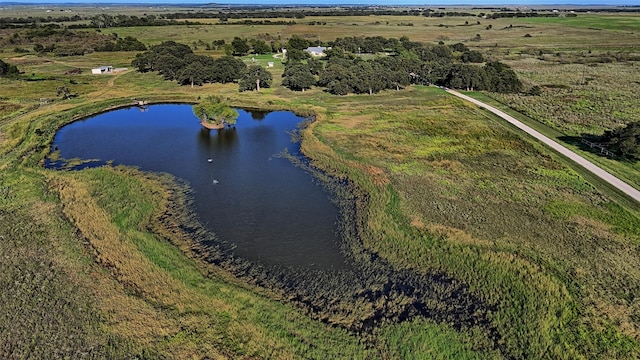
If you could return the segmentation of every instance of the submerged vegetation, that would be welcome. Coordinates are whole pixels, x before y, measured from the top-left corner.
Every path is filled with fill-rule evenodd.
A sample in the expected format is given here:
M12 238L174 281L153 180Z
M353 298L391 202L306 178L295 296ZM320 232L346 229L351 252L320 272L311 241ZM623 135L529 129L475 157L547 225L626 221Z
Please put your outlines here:
M3 62L17 66L25 75L0 78L0 254L0 304L0 358L44 357L57 358L386 358L587 358L632 359L640 357L640 326L637 295L640 288L640 217L637 205L617 201L607 188L597 188L562 158L520 134L491 115L432 86L406 85L339 97L293 80L298 68L284 76L294 92L282 86L284 67L280 60L269 70L271 87L246 79L246 86L260 85L260 92L238 92L240 58L225 56L223 49L207 50L196 41L219 39L218 25L102 28L104 34L114 31L140 40L151 52L74 55L53 60L48 53L22 52L7 43L20 29L2 29ZM236 106L267 110L286 109L316 119L301 131L301 149L340 203L344 251L360 272L348 275L272 273L193 242L209 237L189 211L188 189L178 179L128 168L107 166L79 171L51 171L40 167L58 127L94 113L130 104L133 97L150 102L202 102L195 114L226 112ZM384 14L373 18L314 16L314 24L225 27L225 39L253 37L264 39L292 38L331 41L342 36L378 33L386 38L409 36L413 42L442 42L461 59L466 50L481 52L487 64L506 63L522 80L526 94L488 94L548 125L556 138L589 132L598 135L636 120L632 83L637 80L635 55L637 16L627 14L623 31L602 26L613 15L593 15L587 27L572 17L479 18L441 17ZM217 80L192 87L198 80L161 63L151 54L161 48L162 56L215 62ZM135 60L143 72L127 71L113 75L63 74L72 69L89 69L106 61L125 67ZM638 162L634 160L601 159L629 179L638 179ZM48 101L62 84L78 95L65 101ZM624 145L633 137L619 130L608 133L612 143ZM253 67L275 61L271 54L244 59ZM310 74L319 76L313 61L303 60ZM603 115L601 107L615 111L617 121ZM626 49L623 54L608 53L613 45ZM187 44L166 47L168 38ZM410 20L415 26L397 26Z

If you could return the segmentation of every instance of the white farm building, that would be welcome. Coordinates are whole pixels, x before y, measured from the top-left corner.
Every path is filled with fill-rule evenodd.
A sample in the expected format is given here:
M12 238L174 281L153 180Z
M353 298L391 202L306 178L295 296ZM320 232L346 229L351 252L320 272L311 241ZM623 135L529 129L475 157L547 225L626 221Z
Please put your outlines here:
M94 74L110 74L114 71L113 70L112 66L99 66L101 67L91 69L93 75Z
M324 51L327 50L327 47L318 46L316 47L308 47L308 48L303 51L305 51L315 57L324 56Z

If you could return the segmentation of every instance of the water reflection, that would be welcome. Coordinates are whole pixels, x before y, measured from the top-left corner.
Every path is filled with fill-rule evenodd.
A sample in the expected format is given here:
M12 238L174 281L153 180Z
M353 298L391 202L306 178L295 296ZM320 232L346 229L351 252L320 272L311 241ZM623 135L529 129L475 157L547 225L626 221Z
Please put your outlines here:
M203 150L214 150L230 149L238 145L238 133L236 127L228 127L221 129L213 130L202 128L200 130L197 137L199 148Z
M268 111L264 111L253 109L251 110L247 110L247 113L251 116L253 120L260 121L264 120L269 113Z
M336 225L338 210L322 187L315 182L311 175L276 155L285 150L291 154L299 154L299 145L292 143L288 132L294 129L302 119L289 112L240 111L236 126L210 131L202 128L189 105L153 105L145 112L126 109L109 112L63 127L56 135L53 146L58 146L61 158L100 159L102 164L111 159L113 163L137 166L143 170L167 172L188 181L194 193L194 209L201 221L224 242L234 244L234 255L269 266L292 266L326 268L343 268L345 260L340 251ZM58 167L55 162L47 162L47 167ZM251 116L258 116L259 122Z
M468 291L467 287L442 274L417 273L410 271L395 271L386 261L363 249L357 256L357 263L345 264L345 258L341 252L337 232L338 210L325 191L309 174L278 155L284 150L295 156L299 154L299 145L292 143L289 133L303 120L290 112L250 113L240 110L237 126L214 131L203 130L188 105L153 105L145 112L125 110L113 111L63 127L56 135L52 148L58 147L61 158L99 159L103 165L108 159L117 164L139 166L142 170L167 172L187 181L194 191L193 207L201 222L220 238L211 240L215 245L231 244L233 257L225 253L210 259L213 263L235 263L229 267L236 275L268 288L281 288L286 298L305 306L319 319L357 331L367 330L388 320L402 322L417 316L426 316L457 328L478 326L497 344L499 339L489 324L487 315L494 311ZM354 226L344 226L351 245L357 245L358 233ZM354 205L345 210L345 218L355 218L356 196L351 200ZM47 160L47 167L58 168L60 163ZM259 121L252 120L252 114L257 116ZM340 194L346 200L350 194Z

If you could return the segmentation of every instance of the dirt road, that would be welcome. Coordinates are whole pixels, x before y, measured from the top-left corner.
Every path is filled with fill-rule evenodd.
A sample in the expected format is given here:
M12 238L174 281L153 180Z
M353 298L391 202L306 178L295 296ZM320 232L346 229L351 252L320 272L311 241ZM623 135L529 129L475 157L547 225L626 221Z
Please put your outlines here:
M455 91L451 90L445 90L450 94L471 102L488 110L504 119L532 136L555 150L573 161L615 187L633 199L640 203L640 191L607 172L579 155L519 121L513 117L487 104Z

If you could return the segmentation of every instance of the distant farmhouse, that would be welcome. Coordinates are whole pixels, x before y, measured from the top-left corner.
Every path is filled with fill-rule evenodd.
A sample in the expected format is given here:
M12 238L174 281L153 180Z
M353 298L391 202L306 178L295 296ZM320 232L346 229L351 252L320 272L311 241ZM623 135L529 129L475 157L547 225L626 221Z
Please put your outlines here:
M100 66L100 67L92 69L92 74L110 74L114 71L113 70L112 66Z
M128 68L112 68L112 66L100 66L100 67L92 69L92 74L117 74L128 70Z
M327 47L318 46L316 47L309 47L306 49L304 51L310 54L315 57L320 57L325 55L324 52L326 49L327 51Z

